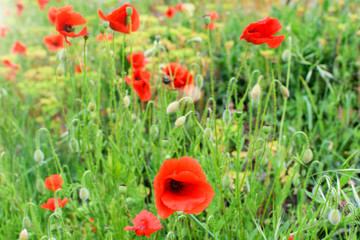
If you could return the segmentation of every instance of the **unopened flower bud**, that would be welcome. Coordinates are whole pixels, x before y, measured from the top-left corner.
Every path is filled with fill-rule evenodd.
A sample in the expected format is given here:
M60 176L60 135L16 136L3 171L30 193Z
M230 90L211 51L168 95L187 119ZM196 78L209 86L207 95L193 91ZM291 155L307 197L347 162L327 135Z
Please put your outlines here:
M21 231L19 238L19 240L27 240L28 238L28 231L25 229Z
M34 159L37 163L41 163L44 159L44 155L42 151L39 149L37 149L34 153Z
M123 99L124 105L125 107L129 107L130 105L131 100L130 102L130 96L126 95L128 96L125 96Z
M213 135L212 130L211 128L205 128L204 133L205 133L205 137L208 139L212 139Z
M341 218L341 214L339 210L337 209L333 209L329 214L328 218L331 224L336 225L340 222Z
M161 35L156 35L155 38L155 39L158 43L161 39Z
M203 86L204 80L202 75L201 74L197 74L195 78L196 87L197 86L200 88L204 87Z
M151 138L156 138L158 136L159 132L159 127L158 129L157 125L152 125L150 128L150 134Z
M311 149L306 149L303 156L303 161L306 165L307 164L311 162L313 158L313 153Z
M135 201L133 198L129 197L127 198L126 198L125 202L127 203L125 204L132 205L136 202Z
M167 108L167 114L171 114L176 112L177 111L178 111L180 105L178 101L177 101L170 103Z
M282 54L282 59L283 61L288 62L291 58L291 53L289 49L286 49Z
M56 69L56 73L58 77L62 77L65 73L65 68L63 63L59 63L59 64Z
M74 152L79 152L79 143L77 139L73 137L70 139L69 145L70 149Z
M178 118L175 122L175 127L179 128L184 125L185 121L186 121L186 117L184 116L182 116Z
M31 222L30 218L27 216L26 215L23 219L22 224L25 229L30 229L32 223Z
M79 196L81 200L86 201L89 197L89 191L84 187L82 188L81 188L79 192Z
M125 195L127 192L127 186L123 185L119 186L119 191L121 195Z
M37 179L36 184L36 188L39 193L44 194L45 192L45 185L43 180L41 179Z
M226 109L223 113L223 119L224 123L228 124L230 122L232 117L231 118L231 113L229 109Z
M271 221L268 217L267 220L266 218L264 222L265 226L269 226L271 223Z
M88 105L87 110L91 112L94 112L96 109L96 105L95 101L92 100Z
M222 184L224 188L230 188L231 186L231 180L229 176L224 176L224 178L222 180Z
M127 16L131 17L133 12L133 8L131 7L127 7L126 10Z
M209 25L211 21L211 17L209 15L205 15L203 16L204 22L204 23L207 27Z
M288 98L290 96L290 92L289 92L288 88L286 88L283 84L280 88L280 90L284 98Z
M253 101L254 99L254 101L258 99L260 97L261 93L261 88L259 84L257 84L252 88L251 93L251 97Z
M202 42L202 38L200 37L196 37L191 39L190 39L186 42L188 43L192 42L201 43Z
M62 49L59 53L58 55L59 59L59 61L63 63L67 61L68 58L67 53L65 49Z
M153 55L154 54L154 50L153 49L149 49L144 52L145 57L149 57Z
M264 133L265 135L266 133L266 135L270 133L271 129L271 126L263 126L262 129Z

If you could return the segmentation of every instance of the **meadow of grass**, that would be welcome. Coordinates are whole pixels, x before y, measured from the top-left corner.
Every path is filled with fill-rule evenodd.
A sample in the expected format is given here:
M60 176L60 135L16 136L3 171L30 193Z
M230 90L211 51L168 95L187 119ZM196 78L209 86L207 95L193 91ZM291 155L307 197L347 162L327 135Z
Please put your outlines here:
M360 139L360 9L358 0L238 0L166 1L146 0L128 1L138 11L140 24L137 30L128 34L113 30L113 26L98 16L99 9L106 15L121 7L126 1L77 0L71 1L0 0L0 111L0 239L146 239L138 233L147 228L136 223L135 216L145 209L155 215L163 228L148 236L155 239L359 239L360 187L359 179ZM182 182L170 186L176 196L172 201L183 199L182 204L187 207L211 185L214 195L212 201L193 213L173 207L174 213L166 218L160 211L158 202L158 182L153 180L160 176L159 169L167 159L180 159L185 156L196 159L206 177L193 195L182 198ZM51 6L60 7L70 5L87 20L85 25L76 27L76 34L86 25L88 34L84 37L67 38L72 44L51 52L42 39L50 34L57 34L56 25L49 22L48 13ZM283 27L276 35L284 35L285 39L279 47L271 48L266 44L256 45L239 38L248 25L268 16L278 19ZM141 52L145 54L146 60L141 70L151 75L141 86L140 94L130 86L143 75L131 80L130 76L137 70L128 55ZM175 85L174 69L167 75L168 63L180 63L186 70L185 89ZM44 180L54 174L60 175L63 182L54 192L50 190L55 182ZM53 197L68 200L55 205L53 211L44 208L44 204ZM26 52L17 54L11 50L16 40L26 45ZM99 41L99 33L106 39L111 33L114 39ZM137 231L124 231L125 226L135 226ZM178 11L169 16L169 5ZM195 163L182 174L190 174ZM214 28L203 26L210 21Z

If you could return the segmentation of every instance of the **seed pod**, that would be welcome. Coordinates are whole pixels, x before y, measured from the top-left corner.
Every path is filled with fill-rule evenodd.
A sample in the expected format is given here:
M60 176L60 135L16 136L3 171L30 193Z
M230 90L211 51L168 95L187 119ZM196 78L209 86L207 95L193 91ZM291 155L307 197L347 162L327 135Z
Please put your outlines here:
M204 23L207 27L209 25L211 21L211 17L209 15L205 15L203 16L204 22Z
M62 77L65 73L65 68L63 63L59 63L59 64L56 69L56 73L58 77Z
M28 231L25 229L21 231L19 238L19 240L27 240L28 238Z
M177 111L178 111L180 105L178 101L177 101L170 103L167 108L167 114L171 114L176 112Z
M123 99L125 107L129 107L130 105L131 100L130 102L130 95L129 97L128 95L123 98Z
M223 113L223 119L224 123L228 124L231 120L232 118L231 113L229 109L226 109Z
M22 225L25 229L30 229L30 228L32 224L30 218L27 216L26 216L23 218Z
M184 125L185 121L186 121L186 117L184 116L182 116L178 118L175 122L175 127L179 128Z
M288 98L290 96L290 92L289 91L287 87L286 89L286 87L282 85L280 88L280 90L284 98Z
M254 101L258 99L260 97L261 93L261 88L259 84L257 84L252 88L251 93L251 97L253 101L254 99Z
M311 149L306 149L303 156L303 161L306 165L307 164L311 162L313 158L313 153Z
M131 7L127 7L126 10L127 16L131 17L133 12L133 8Z
M282 59L284 62L288 62L291 58L291 53L289 49L286 49L282 54Z
M42 151L39 149L37 149L34 153L34 159L37 163L41 163L44 159L44 155Z
M123 185L119 186L119 191L121 195L125 195L127 192L127 186Z
M265 135L266 133L266 135L270 133L271 129L271 126L263 126L262 129L264 133Z
M329 213L329 217L328 218L331 224L336 225L341 221L341 214L339 210L338 209L334 209Z
M82 188L81 188L79 192L79 196L81 200L86 201L89 197L89 191L84 187Z
M96 109L96 105L95 101L91 100L93 101L89 101L91 102L88 104L87 110L90 112L94 112Z
M152 125L150 128L150 135L152 139L153 137L153 139L157 137L159 133L159 127L158 129L157 125Z
M37 179L36 184L36 188L39 193L44 194L45 192L45 185L43 180L41 179Z
M204 80L202 75L201 74L197 74L195 78L196 87L197 85L200 89L201 87L202 89L203 85Z
M73 137L70 139L69 145L70 149L74 152L79 152L79 143L77 139Z

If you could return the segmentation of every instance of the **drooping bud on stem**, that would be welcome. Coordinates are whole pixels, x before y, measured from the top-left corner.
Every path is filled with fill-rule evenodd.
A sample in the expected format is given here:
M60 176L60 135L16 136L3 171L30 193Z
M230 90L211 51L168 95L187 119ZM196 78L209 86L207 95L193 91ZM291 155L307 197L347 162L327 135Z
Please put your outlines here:
M71 137L69 144L70 149L74 152L79 152L79 144L78 140L74 137Z
M90 112L94 112L96 109L96 105L95 101L91 100L93 101L89 101L91 102L88 104L87 110Z
M89 191L84 187L82 187L79 192L79 196L81 200L86 201L89 197Z
M40 149L36 149L38 150L35 150L34 155L34 159L37 163L41 163L44 159L44 155L42 151Z
M303 156L303 160L305 164L307 164L311 162L313 158L313 153L311 149L306 149Z
M23 219L22 224L25 229L30 229L31 225L31 221L29 217L27 216L26 215Z
M228 124L231 120L232 118L231 113L229 109L225 109L225 111L223 113L223 119L224 123Z
M288 98L290 96L290 92L289 92L288 88L286 88L283 84L280 88L280 90L284 98Z
M251 97L253 101L257 100L257 98L258 100L261 94L261 89L260 84L257 83L252 89L251 92Z
M62 49L59 53L58 55L59 59L59 61L63 63L67 61L68 57L67 58L67 53L65 49Z
M331 224L336 225L340 222L341 218L341 214L339 210L337 209L333 209L329 214L328 218Z
M151 138L155 139L158 135L159 133L159 127L158 129L157 125L152 125L150 128L150 134Z
M45 185L43 180L39 178L38 180L37 178L36 184L36 188L39 193L44 194L45 190Z
M59 64L56 69L56 73L58 77L62 77L65 73L65 67L63 63L59 63Z
M176 112L177 111L178 111L180 105L178 101L177 101L170 103L167 108L167 114L171 114Z
M25 229L21 231L19 238L19 240L27 240L28 238L28 231Z
M182 116L178 118L175 122L175 127L179 128L184 125L184 124L186 120L186 116Z
M123 185L119 186L119 191L121 195L125 195L127 192L127 186Z
M126 96L123 98L124 104L125 107L129 107L130 105L131 100L130 102L130 96L126 95L128 96Z

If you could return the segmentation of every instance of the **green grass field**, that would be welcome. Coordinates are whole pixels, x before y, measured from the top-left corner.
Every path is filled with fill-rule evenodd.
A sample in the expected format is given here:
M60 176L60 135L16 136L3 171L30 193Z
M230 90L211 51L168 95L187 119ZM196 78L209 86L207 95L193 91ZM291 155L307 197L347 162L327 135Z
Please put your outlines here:
M358 0L205 0L167 1L145 0L130 1L102 0L0 0L0 239L147 239L213 239L222 240L245 239L289 240L306 239L360 239L360 163L360 9Z

